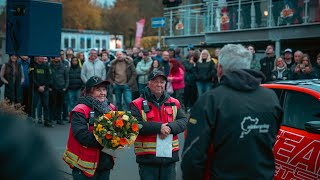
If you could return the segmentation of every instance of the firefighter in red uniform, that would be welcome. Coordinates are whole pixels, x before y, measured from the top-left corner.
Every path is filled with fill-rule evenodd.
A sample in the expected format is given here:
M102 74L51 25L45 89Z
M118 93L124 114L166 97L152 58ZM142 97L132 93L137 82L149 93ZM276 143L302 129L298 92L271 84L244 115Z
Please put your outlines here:
M104 149L95 138L93 134L93 119L104 114L105 113L115 109L114 105L110 104L106 98L107 89L106 88L109 83L108 81L104 81L99 77L93 75L86 83L84 93L79 99L77 104L72 111L70 117L71 123L68 141L67 144L67 148L63 156L63 159L72 169L73 180L94 179L100 179L109 180L110 172L114 165L113 157L100 151Z
M131 112L139 121L142 126L139 132L139 134L135 142L135 147L136 161L139 165L140 180L176 180L175 162L179 161L179 143L177 135L186 129L187 121L186 116L181 108L178 100L171 97L165 92L166 77L162 71L153 71L148 77L148 83L141 96L141 97L133 101L130 106ZM163 141L168 142L164 148L159 147ZM169 149L169 152L163 153Z

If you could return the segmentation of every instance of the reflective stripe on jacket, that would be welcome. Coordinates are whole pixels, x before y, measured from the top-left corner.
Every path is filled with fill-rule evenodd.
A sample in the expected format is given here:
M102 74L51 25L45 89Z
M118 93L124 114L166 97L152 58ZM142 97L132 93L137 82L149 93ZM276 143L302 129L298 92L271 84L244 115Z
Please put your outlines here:
M70 127L70 131L67 144L67 148L63 155L63 159L72 169L75 167L81 170L86 176L90 177L94 176L94 174L98 165L99 160L100 156L100 149L98 148L92 148L86 147L80 144L74 137L72 132L71 125ZM79 104L71 111L85 113L85 117L88 118L91 108L83 104ZM93 126L89 126L89 131L93 132ZM72 117L72 112L71 115Z
M172 122L176 119L178 106L179 102L177 100L171 97L164 103L162 104L160 109L159 109L154 105L148 101L148 105L151 107L149 112L145 113L142 107L142 101L145 100L141 97L132 102L139 110L141 114L143 121L151 121L155 122L168 123ZM145 136L139 134L134 144L135 145L134 149L136 155L140 155L151 154L155 155L156 153L156 144L157 134ZM178 137L177 135L173 137L172 148L172 152L179 150L179 146Z

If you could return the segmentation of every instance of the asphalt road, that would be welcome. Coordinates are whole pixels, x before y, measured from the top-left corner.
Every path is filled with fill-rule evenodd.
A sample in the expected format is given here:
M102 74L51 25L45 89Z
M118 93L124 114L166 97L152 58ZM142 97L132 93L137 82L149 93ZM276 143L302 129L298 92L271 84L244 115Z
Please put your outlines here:
M62 174L65 179L72 179L71 170L67 164L62 160L62 155L65 149L66 144L68 136L70 124L68 123L65 125L57 125L53 128L46 128L40 125L35 125L37 129L39 129L43 134L48 141L49 145L53 148L55 153L54 155L59 163L59 167L58 171ZM130 148L119 153L119 157L115 158L115 164L114 168L111 172L110 180L124 180L128 179L133 180L139 180L138 167L137 163L135 161L135 157L133 147ZM177 176L177 180L181 180L180 162L176 163ZM181 135L180 133L179 138L181 148L182 150L183 143L184 141L182 133Z

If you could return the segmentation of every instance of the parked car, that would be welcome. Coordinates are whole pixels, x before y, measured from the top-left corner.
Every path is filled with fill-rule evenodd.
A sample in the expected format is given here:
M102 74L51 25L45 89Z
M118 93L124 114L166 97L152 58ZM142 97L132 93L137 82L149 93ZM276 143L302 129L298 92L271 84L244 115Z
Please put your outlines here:
M262 84L263 87L273 89L279 97L284 113L281 127L278 134L274 148L274 154L276 162L275 180L287 180L291 179L312 180L320 180L320 80L297 80L295 81L285 81L273 82L269 84Z

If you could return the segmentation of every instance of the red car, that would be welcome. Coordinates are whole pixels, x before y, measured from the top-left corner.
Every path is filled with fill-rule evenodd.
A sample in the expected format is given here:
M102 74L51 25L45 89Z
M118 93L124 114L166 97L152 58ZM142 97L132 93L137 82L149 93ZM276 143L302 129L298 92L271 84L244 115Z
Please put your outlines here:
M276 163L275 180L320 180L320 80L297 80L295 81L286 81L274 82L270 84L262 84L263 87L273 89L279 97L284 113L281 127L278 134L274 148L274 152Z

